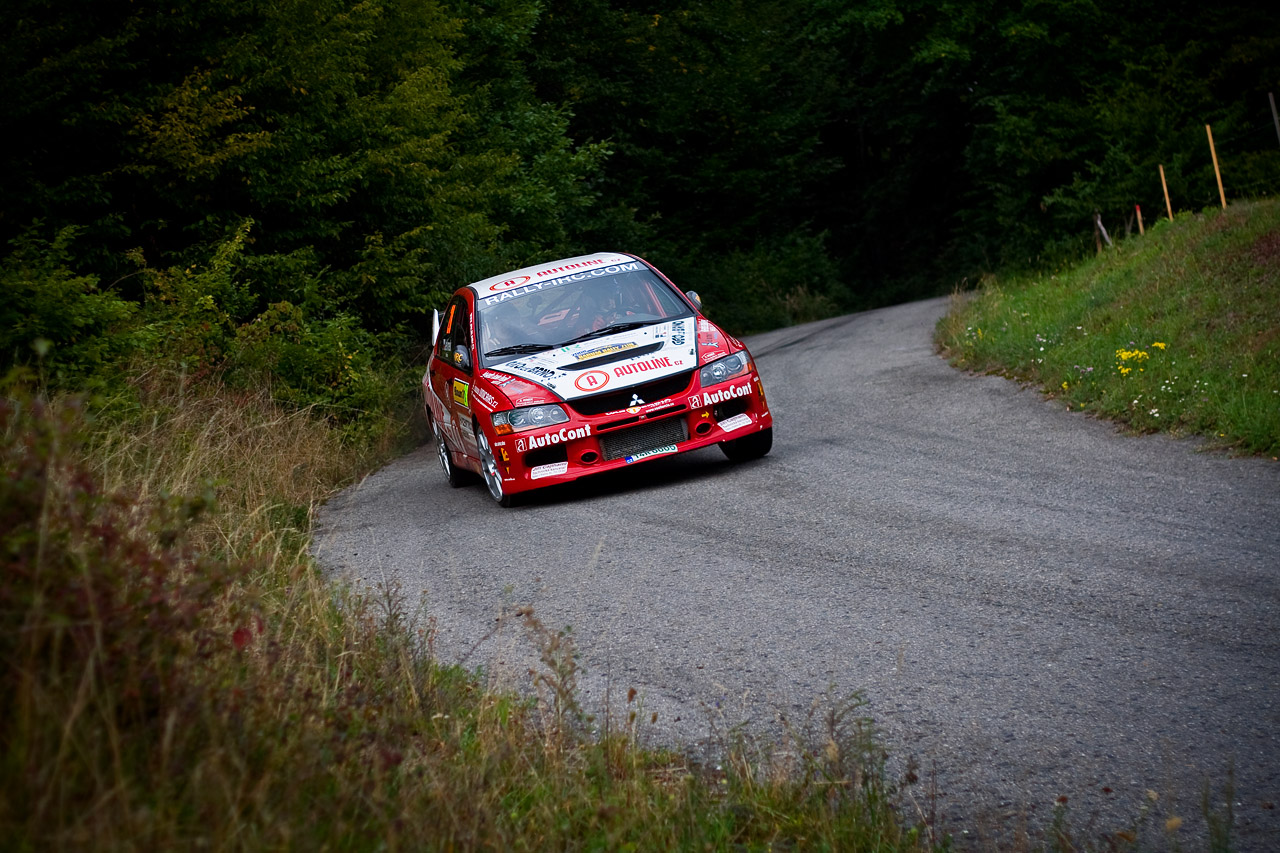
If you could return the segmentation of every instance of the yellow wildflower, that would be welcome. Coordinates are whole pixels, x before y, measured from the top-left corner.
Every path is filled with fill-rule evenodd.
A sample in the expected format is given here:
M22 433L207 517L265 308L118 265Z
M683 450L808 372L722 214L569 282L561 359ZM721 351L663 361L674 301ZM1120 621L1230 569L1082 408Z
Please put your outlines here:
M1151 346L1164 350L1166 349L1166 343L1157 341L1152 343Z

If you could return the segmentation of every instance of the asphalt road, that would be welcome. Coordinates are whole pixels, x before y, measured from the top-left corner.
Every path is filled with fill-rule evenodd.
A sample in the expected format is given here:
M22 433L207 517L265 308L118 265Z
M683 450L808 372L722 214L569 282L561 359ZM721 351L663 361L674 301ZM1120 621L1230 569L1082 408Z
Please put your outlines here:
M751 339L776 421L774 450L765 460L734 466L713 448L559 489L511 511L494 506L482 487L450 490L427 447L398 460L332 501L321 514L315 549L324 565L366 583L396 582L412 599L424 590L441 658L483 668L499 685L526 686L532 658L519 627L498 617L527 604L549 628L572 626L581 654L580 696L600 720L607 694L616 716L632 686L659 720L643 734L654 743L691 745L738 724L765 735L804 718L816 699L862 691L899 773L908 756L922 765L914 799L956 838L1010 840L1018 825L1043 826L1059 796L1067 797L1072 823L1082 837L1124 828L1147 804L1153 822L1181 816L1183 850L1203 845L1200 797L1206 779L1216 800L1233 777L1234 840L1239 850L1280 850L1280 463L1200 452L1195 442L1126 435L1006 380L956 372L932 352L929 335L946 302L931 300L773 332Z

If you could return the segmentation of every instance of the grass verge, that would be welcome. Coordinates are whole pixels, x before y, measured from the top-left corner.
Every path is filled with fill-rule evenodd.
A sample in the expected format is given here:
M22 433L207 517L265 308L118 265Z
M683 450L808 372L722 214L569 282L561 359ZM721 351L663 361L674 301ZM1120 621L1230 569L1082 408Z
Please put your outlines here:
M389 450L396 425L388 423L383 439L354 447L312 412L282 409L263 394L247 394L151 373L118 397L87 407L73 398L46 401L11 386L0 404L0 552L6 581L0 589L0 836L8 849L766 849L778 847L888 851L929 850L929 828L907 826L872 728L857 699L821 704L779 744L761 744L734 736L715 766L636 746L646 720L641 709L594 737L574 698L576 654L569 636L547 631L528 610L513 615L544 655L530 700L485 691L473 674L439 663L432 654L430 624L393 590L364 597L321 576L305 550L312 509Z
M1124 423L1134 431L1200 435L1234 452L1280 457L1280 202L1262 200L1158 222L1144 237L1129 238L1094 259L1052 275L1009 279L988 278L974 293L959 295L936 329L935 343L956 367L1000 374L1038 385L1073 410L1083 410Z

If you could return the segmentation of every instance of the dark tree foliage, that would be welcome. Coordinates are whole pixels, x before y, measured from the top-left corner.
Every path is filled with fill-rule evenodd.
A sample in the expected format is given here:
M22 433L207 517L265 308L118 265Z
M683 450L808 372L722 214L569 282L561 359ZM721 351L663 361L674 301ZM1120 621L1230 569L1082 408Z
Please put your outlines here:
M140 259L152 267L199 268L242 229L248 234L234 260L254 297L233 307L231 320L242 323L270 304L287 300L318 316L350 312L375 332L412 324L457 283L490 274L564 241L566 215L589 201L583 180L597 169L601 150L570 145L559 106L534 101L515 66L492 65L478 84L459 57L464 22L435 0L371 0L357 4L329 0L176 0L167 3L98 1L74 4L19 1L3 38L5 87L0 113L7 128L22 128L23 145L8 148L0 173L0 236L10 240L34 226L46 236L70 225L80 226L73 262L139 300L150 277L133 275ZM528 36L528 23L500 47L514 52Z
M639 251L707 298L708 311L742 331L948 290L957 283L1008 266L1049 267L1091 250L1095 210L1114 233L1131 230L1136 203L1150 220L1164 209L1157 168L1163 164L1174 205L1183 211L1217 203L1204 126L1212 124L1229 196L1271 194L1280 182L1280 154L1265 97L1280 77L1280 33L1257 3L1136 2L1120 9L1091 0L758 0L169 0L12 0L0 39L0 119L11 136L0 152L0 236L12 249L2 268L5 362L30 360L50 349L71 377L136 345L162 349L203 364L241 363L280 369L263 329L288 327L295 339L353 347L421 335L428 312L456 285L539 259L603 249Z

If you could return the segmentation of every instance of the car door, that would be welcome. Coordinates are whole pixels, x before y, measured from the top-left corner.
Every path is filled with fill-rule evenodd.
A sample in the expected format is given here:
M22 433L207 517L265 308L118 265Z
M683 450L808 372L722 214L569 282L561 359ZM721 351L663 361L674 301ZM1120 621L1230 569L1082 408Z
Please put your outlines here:
M471 423L470 392L474 370L474 354L472 328L472 313L465 298L459 295L451 301L444 314L435 353L434 369L431 373L432 391L439 401L442 412L441 427L446 439L453 450L464 454L474 461L478 458L477 446Z

